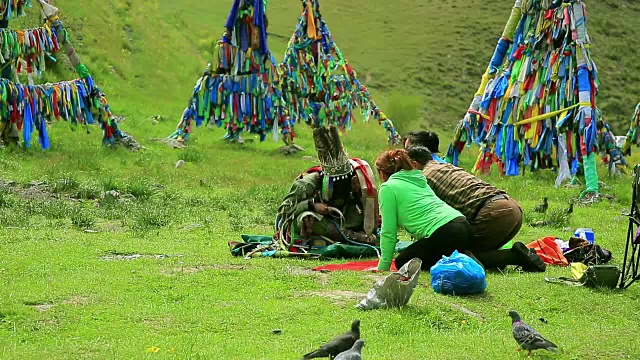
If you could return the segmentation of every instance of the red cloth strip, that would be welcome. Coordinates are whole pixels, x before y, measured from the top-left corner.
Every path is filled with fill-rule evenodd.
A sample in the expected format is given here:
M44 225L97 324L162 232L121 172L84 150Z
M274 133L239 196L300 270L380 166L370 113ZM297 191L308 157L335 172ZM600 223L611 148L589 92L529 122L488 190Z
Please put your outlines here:
M368 192L370 196L374 196L374 191L375 187L374 187L373 183L369 177L369 175L366 168L364 164L361 159L355 158L350 159L352 160L358 164L358 169L361 169L364 176Z

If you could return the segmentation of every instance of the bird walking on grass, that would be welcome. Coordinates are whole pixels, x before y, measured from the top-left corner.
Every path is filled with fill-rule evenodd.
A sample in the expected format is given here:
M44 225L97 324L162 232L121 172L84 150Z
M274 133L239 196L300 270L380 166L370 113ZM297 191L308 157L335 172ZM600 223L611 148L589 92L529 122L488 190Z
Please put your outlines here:
M332 359L341 353L349 350L353 347L355 343L360 337L360 320L357 319L352 321L351 330L336 337L319 348L303 356L303 360L317 358L324 358L328 357Z
M571 214L573 213L574 205L575 204L571 203L570 202L569 207L566 211L566 214Z
M354 343L354 344L351 349L350 349L346 351L342 352L335 357L334 360L362 360L361 351L362 351L362 347L364 347L364 342L361 338Z
M512 320L512 330L514 338L518 344L520 349L529 351L528 352L527 356L530 356L532 351L540 349L544 349L553 352L557 352L558 347L553 343L545 338L534 329L522 321L522 320L517 312L512 310L508 312Z
M533 209L533 212L542 213L546 213L547 210L549 205L548 204L548 198L546 197L543 198L543 203L537 206Z

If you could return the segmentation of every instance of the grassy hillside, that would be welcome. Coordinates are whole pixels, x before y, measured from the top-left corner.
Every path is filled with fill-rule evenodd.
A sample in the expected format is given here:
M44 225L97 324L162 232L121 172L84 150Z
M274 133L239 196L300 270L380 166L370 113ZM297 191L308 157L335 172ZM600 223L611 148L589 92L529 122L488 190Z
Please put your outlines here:
M274 213L294 177L313 163L302 157L314 154L309 131L299 125L299 143L311 151L287 158L275 151L281 144L270 141L237 146L221 142L222 130L196 129L187 150L175 150L147 139L169 135L209 57L208 53L220 34L231 2L227 0L204 1L186 0L55 1L76 44L78 52L108 96L114 112L127 117L122 126L148 148L138 153L100 147L100 130L72 132L65 123L56 123L50 131L52 150L0 149L0 359L128 358L233 359L295 359L343 330L353 318L361 318L367 359L407 358L488 359L517 358L506 312L513 308L545 335L561 346L560 359L640 358L636 341L640 284L622 293L546 284L543 276L571 276L567 268L549 268L546 274L489 273L488 291L479 297L448 297L435 295L425 272L408 306L402 310L359 312L353 307L371 287L375 275L362 273L315 274L308 270L322 262L291 259L241 259L230 256L226 241L240 239L240 234L271 234ZM420 4L413 1L322 0L324 15L339 46L384 105L388 102L390 116L412 113L404 104L423 104L425 120L408 119L404 127L433 126L444 131L452 129L472 97L511 7L512 1L445 1ZM636 20L640 7L633 2L608 0L590 3L590 32L594 40L594 56L600 67L605 114L627 121L637 100L632 92L638 75L633 43L638 33ZM602 166L599 173L616 200L577 208L568 223L556 228L523 226L516 240L526 242L550 235L566 238L578 227L592 227L600 244L614 253L616 265L622 262L627 219L619 214L631 202L630 177L608 179ZM539 220L527 212L548 195L552 209L564 209L580 188L551 189L554 174L542 171L505 179L493 173L487 180L510 193L525 208L527 223ZM296 1L270 0L271 48L279 59L300 12ZM372 161L384 147L385 132L375 124L359 124L343 139L350 155ZM50 81L74 77L62 62L42 80ZM462 163L468 169L475 159L471 151L463 154ZM103 191L119 190L121 199L101 198ZM159 114L170 118L155 125L148 117ZM32 17L21 22L33 27L37 20ZM187 161L181 168L173 165L180 159ZM272 329L282 329L282 335L272 335Z
M467 107L500 35L513 4L512 0L448 0L421 4L413 1L401 0L391 2L363 0L350 1L347 5L337 0L322 0L322 12L337 43L382 104L399 96L414 96L424 111L424 120L417 122L421 127L436 126L443 129L452 129ZM195 81L206 65L214 42L219 39L231 2L223 0L209 1L186 0L182 1L147 0L73 1L58 4L80 54L108 95L115 110L133 120L127 126L139 137L147 136L135 130L137 120L160 113L174 120L180 115ZM637 2L624 0L588 1L589 19L589 32L593 40L593 56L600 70L601 88L600 103L606 117L622 134L640 95L636 85L640 78L640 65L637 61L637 48L631 43L640 33L634 21L640 14L640 6ZM271 0L268 10L270 21L270 46L277 59L281 57L300 10L297 1ZM402 110L397 107L390 106L389 115ZM73 76L68 73L55 75L57 79ZM164 128L153 135L166 135ZM32 26L37 19L29 19Z

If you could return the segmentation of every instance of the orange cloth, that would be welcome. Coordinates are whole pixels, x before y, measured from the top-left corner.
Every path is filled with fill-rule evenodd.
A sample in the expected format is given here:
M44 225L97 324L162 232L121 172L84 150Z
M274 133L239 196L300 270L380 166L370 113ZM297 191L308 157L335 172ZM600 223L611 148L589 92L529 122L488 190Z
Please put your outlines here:
M556 237L550 236L536 240L532 242L527 245L527 248L534 249L539 257L548 265L567 266L569 264L566 258L563 254L563 251L555 241Z
M308 1L307 4L307 34L308 38L313 40L317 39L318 35L317 32L315 19L313 11L312 2L313 1Z

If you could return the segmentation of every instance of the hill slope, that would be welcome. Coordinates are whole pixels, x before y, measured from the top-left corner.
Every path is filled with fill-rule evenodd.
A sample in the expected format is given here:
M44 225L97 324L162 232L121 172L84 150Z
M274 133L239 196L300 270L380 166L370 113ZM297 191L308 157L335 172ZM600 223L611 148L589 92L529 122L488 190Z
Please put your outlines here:
M353 0L346 5L340 0L322 0L322 12L339 46L377 97L395 95L389 98L411 95L419 97L426 119L421 125L452 129L468 105L484 71L513 4L511 0L475 0L430 2L425 4L404 0L389 2L377 0ZM219 39L231 2L224 0L209 2L190 0L178 1L156 0L137 1L125 0L98 1L92 0L70 0L57 3L79 53L107 94L115 111L133 120L159 114L170 117L172 123L181 114L192 87L206 65L214 42ZM640 64L636 61L638 48L628 41L639 37L640 31L634 21L640 14L640 4L632 1L606 0L589 2L589 32L593 40L593 56L600 70L601 88L600 103L608 120L614 124L618 133L622 133L640 96L637 84L640 79ZM294 1L271 0L268 9L271 49L279 61L299 15L299 5ZM58 70L53 79L72 76L71 72ZM125 126L136 135L134 120ZM168 127L153 135L167 135ZM38 20L31 17L28 21L32 27ZM388 110L391 117L398 106Z

